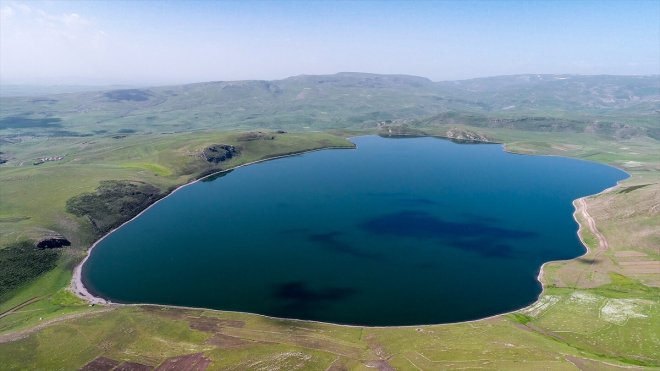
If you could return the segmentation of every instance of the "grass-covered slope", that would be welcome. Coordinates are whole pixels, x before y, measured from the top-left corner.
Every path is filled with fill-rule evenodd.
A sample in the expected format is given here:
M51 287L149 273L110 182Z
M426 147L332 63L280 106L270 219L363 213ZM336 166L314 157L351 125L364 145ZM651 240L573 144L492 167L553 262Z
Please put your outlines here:
M490 125L506 127L513 125L522 130L534 130L538 121L551 121L548 127L555 131L597 132L611 136L621 126L636 134L657 134L660 96L660 76L604 76L524 75L435 83L420 77L400 75L380 75L356 73L342 73L334 75L299 76L273 81L241 81L200 83L167 87L158 87L49 95L37 97L3 97L0 107L0 129L16 140L16 136L78 136L181 132L204 129L244 129L265 128L290 130L347 129L375 128L382 122L433 117L452 119L448 114L460 112L463 121L472 118L473 123L490 121ZM570 125L559 125L556 120L570 121ZM514 120L532 120L520 124Z

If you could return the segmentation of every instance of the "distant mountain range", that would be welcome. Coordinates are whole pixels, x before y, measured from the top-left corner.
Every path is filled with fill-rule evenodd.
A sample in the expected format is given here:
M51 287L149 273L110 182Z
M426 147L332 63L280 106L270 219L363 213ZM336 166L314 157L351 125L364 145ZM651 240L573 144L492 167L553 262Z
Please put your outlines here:
M0 135L69 136L172 132L211 129L243 129L266 128L289 130L366 129L385 124L424 127L443 124L508 127L525 130L570 131L591 131L610 136L628 136L645 135L660 139L660 76L515 75L442 82L435 82L422 77L403 75L383 75L360 73L339 73L332 75L301 75L273 81L252 80L246 81L211 82L139 89L122 89L0 98Z

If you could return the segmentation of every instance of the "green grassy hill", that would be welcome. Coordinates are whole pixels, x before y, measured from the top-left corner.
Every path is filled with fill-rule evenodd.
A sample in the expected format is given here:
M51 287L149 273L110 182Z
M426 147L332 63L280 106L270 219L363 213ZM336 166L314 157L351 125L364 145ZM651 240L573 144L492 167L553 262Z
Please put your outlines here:
M453 116L453 120L466 124L487 119L493 122L506 119L567 120L573 123L568 126L553 125L553 131L594 131L607 135L612 126L626 126L637 135L656 134L659 119L660 81L659 76L590 76L524 75L435 83L420 77L400 75L377 75L357 73L340 73L335 75L311 76L298 76L276 81L242 81L201 83L175 86L24 97L3 97L0 109L0 129L4 136L55 136L59 137L179 132L213 129L244 129L265 128L291 130L360 129L374 128L383 122ZM518 126L524 130L535 126L531 124Z

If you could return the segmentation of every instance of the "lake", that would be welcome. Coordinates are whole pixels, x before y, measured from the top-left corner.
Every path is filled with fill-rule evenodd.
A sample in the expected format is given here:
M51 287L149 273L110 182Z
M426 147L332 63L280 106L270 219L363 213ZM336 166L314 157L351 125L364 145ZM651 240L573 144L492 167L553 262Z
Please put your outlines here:
M542 289L536 277L543 262L577 257L585 252L576 234L578 226L572 217L574 199L599 192L628 176L622 171L604 165L569 158L519 155L504 152L500 144L459 144L433 137L396 139L367 136L352 139L358 149L323 150L250 165L180 189L99 242L82 269L82 280L90 292L116 302L164 304L256 313L272 316L348 324L388 326L446 323L481 318L521 308L535 301Z

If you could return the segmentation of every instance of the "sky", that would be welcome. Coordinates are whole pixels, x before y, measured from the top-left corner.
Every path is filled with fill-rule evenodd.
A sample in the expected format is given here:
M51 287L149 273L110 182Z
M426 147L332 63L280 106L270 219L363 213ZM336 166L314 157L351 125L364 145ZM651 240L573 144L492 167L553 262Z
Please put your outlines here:
M300 74L330 74L344 71L419 75L436 81L516 74L598 74L637 75L660 74L660 0L598 1L310 1L21 1L0 0L0 84L81 85L158 85L208 81L254 79L279 79Z

